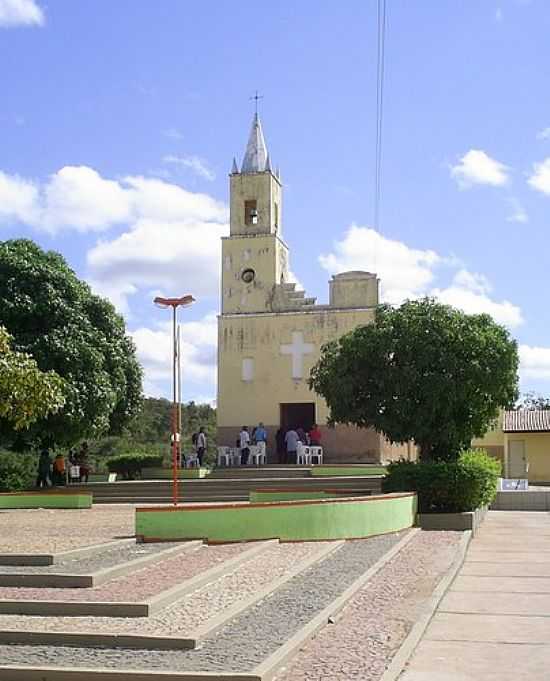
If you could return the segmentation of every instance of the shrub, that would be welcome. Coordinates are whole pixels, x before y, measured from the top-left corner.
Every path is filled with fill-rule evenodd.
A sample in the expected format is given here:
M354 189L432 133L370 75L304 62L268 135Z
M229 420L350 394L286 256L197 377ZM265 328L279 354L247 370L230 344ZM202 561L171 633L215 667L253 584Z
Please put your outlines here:
M382 486L384 492L413 491L417 492L419 513L472 511L481 506L490 504L496 496L497 480L501 472L501 464L484 451L468 450L461 453L457 461L436 461L414 462L401 460L389 464Z
M4 451L0 451L0 492L12 492L24 490L33 486L36 481L38 460L37 456L15 452Z
M109 472L114 472L122 475L124 479L132 480L137 475L141 477L141 472L143 468L162 466L162 457L149 455L141 453L128 453L122 454L108 458L106 462Z

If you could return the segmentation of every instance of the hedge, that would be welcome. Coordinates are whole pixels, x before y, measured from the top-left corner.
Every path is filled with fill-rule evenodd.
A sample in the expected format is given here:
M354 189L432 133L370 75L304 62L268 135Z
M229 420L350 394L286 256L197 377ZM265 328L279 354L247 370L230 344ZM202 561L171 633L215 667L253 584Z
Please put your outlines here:
M34 486L36 481L38 466L38 456L36 455L5 451L0 451L0 492L14 492L28 489Z
M457 461L441 461L412 462L403 460L390 463L382 483L383 492L417 491L418 496L418 509L420 513L441 512L458 512L471 511L491 503L496 495L498 478L501 473L501 464L482 450L468 450L461 453Z
M162 466L162 456L155 456L139 453L118 454L105 460L109 472L114 472L122 475L124 479L132 480L136 475L141 477L141 472L143 468L159 467Z

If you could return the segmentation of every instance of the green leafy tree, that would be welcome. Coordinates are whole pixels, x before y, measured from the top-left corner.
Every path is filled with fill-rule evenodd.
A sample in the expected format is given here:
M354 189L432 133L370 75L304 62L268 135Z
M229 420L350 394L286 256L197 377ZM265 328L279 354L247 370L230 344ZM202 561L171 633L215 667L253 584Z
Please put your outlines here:
M538 394L534 392L527 392L522 398L519 404L518 403L517 409L525 409L533 411L538 410L545 410L550 409L550 398Z
M38 420L58 411L62 408L65 402L64 383L63 379L53 371L41 372L35 361L27 354L13 351L10 346L11 338L5 328L0 327L0 418L10 423L14 430L19 430L27 428Z
M0 322L13 337L16 351L30 353L42 371L54 371L64 379L66 404L57 412L41 419L32 426L28 439L53 444L72 444L80 438L120 432L139 410L141 403L141 388L142 370L136 358L134 344L126 334L124 322L109 302L93 294L86 283L79 280L60 254L50 251L46 252L29 239L0 242ZM2 423L4 440L17 439L8 424Z
M408 301L398 308L382 305L377 308L374 323L362 327L323 347L321 357L311 374L310 387L325 398L330 409L331 421L373 428L395 442L416 441L423 459L455 459L462 448L469 446L472 438L482 436L496 417L500 408L511 406L517 397L517 345L506 330L487 315L468 315L427 298L419 301Z

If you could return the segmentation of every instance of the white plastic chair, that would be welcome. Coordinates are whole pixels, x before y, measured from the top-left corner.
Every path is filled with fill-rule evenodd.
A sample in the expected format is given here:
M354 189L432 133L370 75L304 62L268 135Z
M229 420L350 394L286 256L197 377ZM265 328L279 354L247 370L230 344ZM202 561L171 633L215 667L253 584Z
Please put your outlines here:
M310 451L309 453L310 448L304 445L300 441L297 446L297 462L296 460L297 465L309 465L310 461Z
M313 459L316 458L316 464L323 464L323 450L321 446L309 446L310 458L310 462L313 466Z
M228 467L231 466L231 457L230 448L225 446L218 446L217 467L226 466Z
M231 464L233 466L240 466L241 464L241 452L240 448L234 447L236 448L230 448Z
M191 468L195 467L198 468L200 467L200 463L198 458L196 454L195 453L191 453L186 456L185 465L186 468Z
M260 465L266 463L266 449L265 442L259 442L259 443L250 447L249 463L252 465Z

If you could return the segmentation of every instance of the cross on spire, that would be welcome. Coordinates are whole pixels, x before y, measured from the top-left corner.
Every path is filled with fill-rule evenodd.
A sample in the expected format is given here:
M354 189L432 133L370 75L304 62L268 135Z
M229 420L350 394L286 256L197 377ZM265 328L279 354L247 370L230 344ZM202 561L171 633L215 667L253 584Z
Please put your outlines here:
M255 95L249 98L251 100L255 100L255 110L256 116L258 113L258 100L265 98L261 95L259 95L257 89L255 92Z

